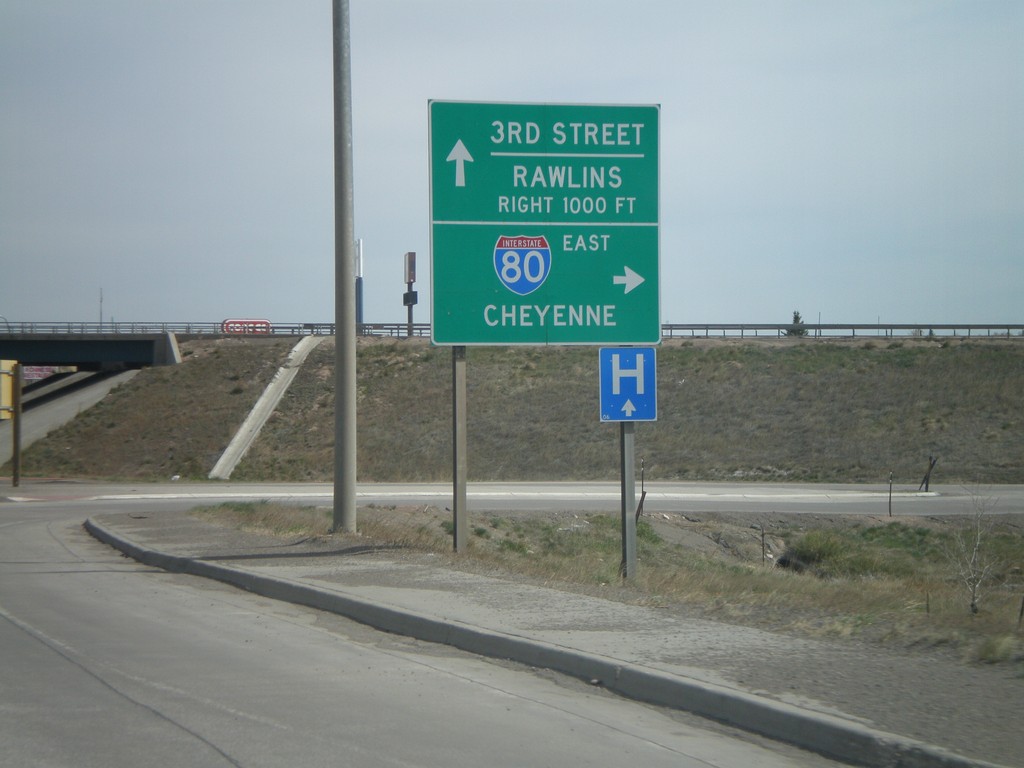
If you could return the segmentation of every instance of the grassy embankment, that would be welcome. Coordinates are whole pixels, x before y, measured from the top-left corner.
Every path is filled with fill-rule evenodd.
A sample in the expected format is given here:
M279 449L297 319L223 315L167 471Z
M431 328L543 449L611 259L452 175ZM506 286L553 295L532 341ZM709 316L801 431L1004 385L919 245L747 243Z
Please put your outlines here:
M897 484L918 486L931 455L938 457L935 482L969 484L1024 483L1024 345L1015 339L987 342L905 340L844 342L671 342L659 349L659 420L637 426L636 447L650 481L734 479L885 483L891 470ZM24 454L25 475L162 480L175 475L203 480L294 341L288 339L184 341L182 366L144 370L134 380ZM617 479L617 428L597 421L597 351L589 348L472 348L468 351L469 471L473 480ZM358 351L358 476L362 481L445 480L450 476L450 352L421 341L363 340ZM233 478L240 480L330 480L333 469L333 339L315 349Z
M919 483L931 455L940 457L935 476L943 482L974 483L1024 482L1024 343L980 344L870 341L856 344L802 343L675 343L659 349L659 420L637 426L637 457L643 457L648 479L745 479L826 482L886 482L891 470L897 483ZM617 428L597 421L596 350L576 348L468 349L469 472L472 480L613 479L617 478ZM450 355L448 350L401 342L378 342L359 348L359 478L366 481L441 480L450 477ZM236 475L239 479L330 479L333 400L332 347L321 345Z

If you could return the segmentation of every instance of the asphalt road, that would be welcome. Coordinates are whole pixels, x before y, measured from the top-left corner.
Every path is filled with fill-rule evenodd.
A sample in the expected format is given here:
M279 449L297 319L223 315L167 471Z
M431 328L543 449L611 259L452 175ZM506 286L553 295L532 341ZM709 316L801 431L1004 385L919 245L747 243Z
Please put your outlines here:
M114 388L129 380L137 374L138 370L132 370L109 376L93 376L85 385L74 389L68 393L24 411L21 432L21 447L23 451L55 429L68 422L80 413L98 403ZM13 457L12 426L11 420L1 420L0 425L0 465L7 463Z
M76 486L45 501L0 503L0 727L0 765L133 767L144 764L167 766L541 766L545 765L780 766L829 765L822 758L718 728L682 715L649 708L576 683L377 632L331 615L269 600L198 579L151 569L123 558L85 534L80 521L99 509L141 504L151 513L183 502L165 499L102 500Z
M645 511L688 514L730 511L748 512L753 516L775 512L888 516L891 506L888 485L854 485L646 482ZM20 488L0 487L0 498L76 500L86 508L104 509L111 504L175 505L179 508L220 501L267 499L306 505L332 505L332 484L246 483L204 483L122 484L23 482ZM619 484L606 482L469 483L468 500L469 512L511 509L542 512L553 510L617 512L620 508ZM1024 486L1016 485L966 487L933 485L929 493L918 492L916 487L894 486L891 501L892 516L971 514L977 504L986 504L988 512L999 514L1024 514ZM357 489L358 504L451 506L452 485L440 483L394 483L390 484L360 484ZM638 482L636 492L639 500L641 488Z

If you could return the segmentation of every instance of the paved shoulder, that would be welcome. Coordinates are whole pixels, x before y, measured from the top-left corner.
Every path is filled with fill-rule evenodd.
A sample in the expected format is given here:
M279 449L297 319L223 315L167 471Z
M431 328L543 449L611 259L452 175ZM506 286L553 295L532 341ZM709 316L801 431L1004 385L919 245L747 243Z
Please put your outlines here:
M261 594L341 614L381 629L569 674L638 700L683 709L841 759L863 765L944 766L1011 764L1024 749L1020 734L1006 727L1010 712L1024 713L1024 681L1011 680L997 691L959 688L965 697L979 697L979 712L969 712L970 701L942 699L949 686L928 686L937 672L972 677L977 671L881 652L871 655L840 644L815 641L683 616L668 611L451 569L427 558L394 556L357 541L284 541L205 524L185 514L161 513L151 515L109 514L89 521L89 531L143 563L212 578ZM949 725L953 711L960 717L973 717L969 742ZM916 681L915 689L872 687L908 674L907 664ZM992 701L1000 701L1004 717L993 718ZM959 757L955 751L986 758L993 763Z

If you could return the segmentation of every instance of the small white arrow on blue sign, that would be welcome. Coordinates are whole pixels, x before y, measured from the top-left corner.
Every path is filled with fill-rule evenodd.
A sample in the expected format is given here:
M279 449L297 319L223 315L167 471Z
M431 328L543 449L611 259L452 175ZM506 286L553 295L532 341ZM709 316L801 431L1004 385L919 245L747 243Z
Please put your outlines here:
M600 348L599 353L600 402L600 421L653 421L657 419L656 352L654 348L623 347L619 348Z

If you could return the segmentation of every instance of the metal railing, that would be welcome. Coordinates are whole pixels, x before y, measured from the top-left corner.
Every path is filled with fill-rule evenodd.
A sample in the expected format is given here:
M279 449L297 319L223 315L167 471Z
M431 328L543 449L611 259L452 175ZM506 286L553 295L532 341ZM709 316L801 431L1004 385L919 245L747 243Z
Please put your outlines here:
M728 324L687 324L667 323L662 325L662 339L691 338L795 338L818 339L826 338L915 337L1003 337L1024 336L1024 324ZM192 323L184 322L6 322L0 329L0 335L124 335L173 333L180 336L209 336L242 335L225 333L223 322ZM268 323L266 334L279 336L334 335L334 323ZM356 326L360 336L408 337L410 327L407 322L394 323L366 323ZM413 337L430 337L429 323L414 323L411 327Z
M250 333L233 333L225 331L223 322L190 323L186 322L9 322L0 328L0 335L146 335L173 333L179 336L219 336L252 335L296 336L311 335L334 335L335 327L334 323L271 323L266 326L268 330ZM358 335L375 336L407 337L409 329L408 323L365 323L357 326ZM412 324L412 336L430 336L430 324Z
M1009 337L1015 335L1024 335L1024 324L797 324L662 324L662 336L667 339L679 337L733 337L744 338L753 337L836 338L879 337L888 338L900 335L913 337L952 336Z

